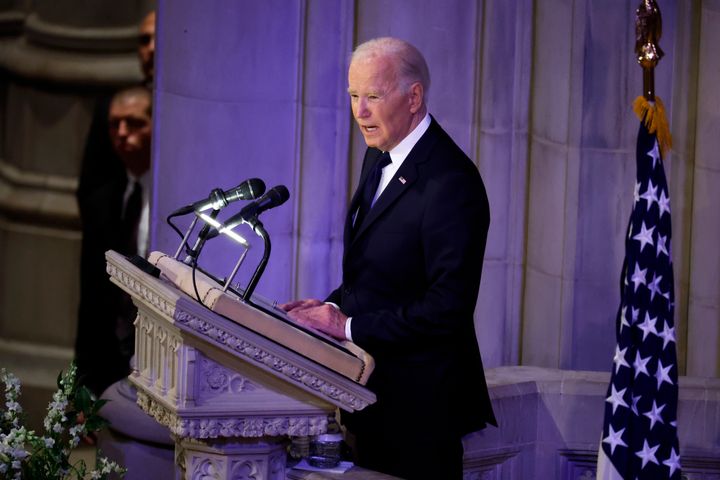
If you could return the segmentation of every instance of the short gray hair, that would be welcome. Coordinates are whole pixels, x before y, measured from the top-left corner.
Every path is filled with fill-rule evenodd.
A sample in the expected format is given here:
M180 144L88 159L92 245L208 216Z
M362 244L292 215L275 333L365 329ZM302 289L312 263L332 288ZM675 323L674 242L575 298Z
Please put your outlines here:
M136 98L140 98L148 101L148 107L146 113L150 116L152 116L152 94L150 90L144 86L141 85L137 86L129 87L116 92L112 98L111 104L124 102Z
M371 58L389 56L395 61L398 83L407 91L413 83L418 82L423 86L424 97L426 101L430 86L430 75L428 66L422 54L415 46L401 39L390 37L382 37L369 40L357 46L351 55L351 62L365 60Z

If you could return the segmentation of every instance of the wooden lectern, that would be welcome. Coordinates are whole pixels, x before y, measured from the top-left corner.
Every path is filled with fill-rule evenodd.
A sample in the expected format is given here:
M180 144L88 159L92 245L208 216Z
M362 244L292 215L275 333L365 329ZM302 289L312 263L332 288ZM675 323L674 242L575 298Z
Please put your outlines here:
M129 379L138 388L138 405L172 432L176 442L176 478L244 478L284 480L286 453L282 442L286 437L324 434L337 406L347 411L360 410L375 402L375 395L363 386L373 367L372 359L355 345L338 342L288 322L281 314L243 303L231 293L223 292L217 283L197 272L195 282L188 283L189 267L155 251L149 258L161 271L160 279L147 274L116 252L106 252L108 274L113 282L130 294L139 311L136 320L135 366ZM195 300L195 287L201 295L202 304Z

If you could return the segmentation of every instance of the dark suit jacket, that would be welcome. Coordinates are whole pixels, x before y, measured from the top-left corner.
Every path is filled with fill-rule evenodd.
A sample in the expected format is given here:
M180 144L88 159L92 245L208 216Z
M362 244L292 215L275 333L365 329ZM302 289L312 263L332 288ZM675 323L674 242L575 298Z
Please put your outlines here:
M366 386L377 394L377 403L344 419L351 431L360 432L386 422L403 429L419 423L431 435L433 424L444 425L454 438L482 428L488 423L496 424L488 394L475 333L473 317L479 286L489 221L489 208L485 189L477 168L433 119L429 128L415 146L371 210L356 234L352 234L352 217L359 200L356 193L346 220L342 285L327 298L352 318L352 340L375 358L377 365ZM361 186L380 155L379 150L371 148L366 151L360 182Z
M80 281L80 300L75 355L80 380L98 395L108 386L129 374L129 359L132 353L132 339L135 310L127 294L110 282L106 269L105 252L110 249L126 254L130 253L131 246L126 242L130 235L125 231L121 220L123 197L127 183L127 175L122 161L115 153L110 142L108 131L108 111L110 97L101 99L98 103L86 144L77 194L82 230Z

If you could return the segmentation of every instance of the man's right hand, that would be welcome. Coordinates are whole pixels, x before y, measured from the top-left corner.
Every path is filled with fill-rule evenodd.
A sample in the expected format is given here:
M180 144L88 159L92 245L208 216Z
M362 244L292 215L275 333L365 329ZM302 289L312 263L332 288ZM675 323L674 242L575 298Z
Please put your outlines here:
M316 299L303 299L280 304L277 306L287 312L295 310L300 310L320 306L324 304L324 302L320 300Z

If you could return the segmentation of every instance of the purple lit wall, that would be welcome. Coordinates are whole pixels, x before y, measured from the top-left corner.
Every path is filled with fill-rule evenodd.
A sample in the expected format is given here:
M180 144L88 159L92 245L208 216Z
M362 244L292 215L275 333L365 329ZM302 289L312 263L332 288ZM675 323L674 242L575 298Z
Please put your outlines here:
M287 203L264 214L262 218L274 244L271 259L257 292L282 300L292 297L297 267L293 259L298 245L293 233L299 225L296 219L302 142L298 120L301 116L303 66L301 62L303 11L296 2L206 2L174 1L159 4L158 57L158 74L156 90L155 213L160 219L179 206L207 195L213 187L229 188L250 177L262 178L269 188L282 183L290 189L291 197ZM199 260L203 267L220 276L229 273L239 253L230 242L221 238L208 243ZM237 278L246 284L264 249L261 239L248 230L239 229L252 245L251 251ZM162 251L174 251L178 243L176 235L161 222L155 222L156 245ZM220 219L238 211L241 204L226 208ZM316 215L324 220L329 211L318 206ZM331 171L332 149L323 158ZM319 275L327 277L328 269L317 265ZM322 182L316 182L317 189L325 188Z

